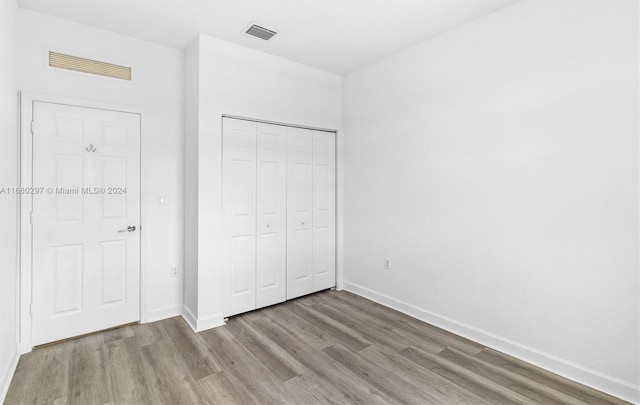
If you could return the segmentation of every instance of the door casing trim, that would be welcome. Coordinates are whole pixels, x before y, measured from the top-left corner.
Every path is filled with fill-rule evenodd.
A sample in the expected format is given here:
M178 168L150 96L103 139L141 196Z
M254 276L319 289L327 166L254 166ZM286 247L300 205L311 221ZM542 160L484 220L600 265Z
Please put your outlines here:
M32 147L31 126L34 102L40 102L114 111L140 115L140 215L140 224L146 224L146 214L143 208L142 171L144 158L143 143L143 137L148 131L147 112L144 107L128 106L91 100L29 92L20 92L20 113L19 170L20 187L32 187ZM32 352L32 318L31 313L32 291L32 230L30 220L32 204L32 195L18 195L20 217L19 218L19 281L19 338L20 354ZM139 307L140 311L139 318L140 323L148 322L149 316L148 300L147 241L141 225L140 244L140 263L139 274L140 282Z

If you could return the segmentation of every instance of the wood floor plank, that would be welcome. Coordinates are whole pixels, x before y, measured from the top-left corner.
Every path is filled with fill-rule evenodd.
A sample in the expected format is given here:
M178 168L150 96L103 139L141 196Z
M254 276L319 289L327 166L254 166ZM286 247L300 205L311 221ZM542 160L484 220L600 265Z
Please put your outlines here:
M321 356L320 351L316 352L309 352L313 349L320 350L340 342L315 325L301 319L292 313L285 306L279 305L271 308L263 314L258 311L238 317L256 334L262 336L270 335L273 339L275 335L266 333L259 326L268 320L281 327L283 332L288 331L291 335L295 334L304 344L310 346L306 352L305 357L311 353ZM280 336L271 341L270 347L275 351L274 346L291 358L299 365L294 367L300 375L296 379L304 382L312 392L316 392L323 396L329 403L339 404L355 402L337 388L334 384L323 378L294 358L296 353L293 343L277 345L276 342L281 342ZM317 357L312 361L314 368L323 366L319 363L321 357ZM254 320L258 326L254 325Z
M542 369L494 350L485 348L481 353L476 356L478 359L517 374L571 396L582 402L589 404L609 404L620 405L626 402L605 394Z
M37 350L22 356L21 357L17 366L9 389L5 399L5 405L12 405L24 403L37 403L37 397L41 392L38 388L42 377L45 373L44 369L48 367L49 361L46 357L50 356L51 351L45 350ZM52 392L51 400L55 400L56 396Z
M372 323L353 316L349 312L336 310L322 301L321 303L310 305L310 308L343 325L354 330L358 330L360 334L369 341L389 347L396 351L400 351L409 347L409 343L391 330L381 328Z
M36 350L21 357L15 373L13 381L21 381L20 385L12 384L10 389L5 400L5 404L34 404L58 402L63 403L68 403L69 373L70 358L74 347L74 342L70 341L55 345L45 350Z
M301 318L290 311L287 306L281 305L273 308L273 311L269 311L264 317L286 325L290 328L295 330L300 336L304 338L305 343L314 348L320 350L340 342L326 331L316 325ZM250 316L245 318L250 320L255 318Z
M193 378L191 374L176 351L170 340L166 339L142 347L143 358L147 365L145 373L151 391L157 394L159 398L159 402L165 404L190 404L211 403L211 399L202 391L197 389L197 383Z
M288 403L278 379L269 369L251 354L242 344L238 342L228 330L211 329L201 333L212 349L214 355L223 367L230 379L236 384L244 387L251 395L256 403L269 404L277 404Z
M364 323L376 326L379 330L389 332L389 336L406 346L414 346L431 353L437 354L446 348L446 344L440 341L436 340L431 336L413 328L398 319L391 321L383 316L364 310L362 306L357 306L342 300L334 298L344 295L342 293L332 292L331 296L325 295L323 300L325 304L339 312L347 314L362 321ZM475 348L469 350L476 352ZM459 343L465 345L466 348L466 343ZM353 295L347 293L347 296Z
M394 374L386 372L377 365L360 356L346 348L339 345L335 345L323 350L327 355L335 361L350 369L355 374L398 403L409 404L446 404L430 394L420 390L406 381Z
M410 316L386 307L382 305L345 291L328 291L327 294L336 299L345 301L351 305L358 308L383 321L400 333L401 331L411 335L418 334L429 340L435 340L445 347L452 347L470 354L478 354L484 347L477 343L424 322L420 322Z
M105 363L106 373L111 381L113 402L116 404L152 404L159 399L151 389L151 385L146 382L144 364L138 341L133 335L128 338L113 340L107 345L107 354Z
M249 322L241 318L231 319L227 324L227 328L240 343L246 348L280 380L283 382L295 377L305 372L305 368L284 350L267 339L261 338L261 334L253 328Z
M134 325L126 326L105 331L102 335L102 338L105 344L108 345L112 342L130 337L134 337L136 333L135 331L136 329Z
M326 379L320 376L312 370L310 370L303 374L297 377L297 379L302 381L307 387L307 389L323 397L328 403L335 404L347 404L356 403L358 402L350 400L350 395L341 390L335 385ZM377 403L376 401L372 401L372 403Z
M334 386L346 397L348 403L361 404L387 404L391 402L388 398L384 397L378 390L360 378L346 367L333 361L322 353L305 345L304 341L299 340L294 331L287 330L286 326L276 323L269 319L257 319L253 321L261 331L275 343L290 351L293 356L318 376Z
M167 334L171 343L182 359L195 380L197 380L213 374L221 370L220 366L216 364L208 354L208 348L204 342L200 345L201 336L193 333L183 319L177 317L170 319L163 323L163 327Z
M111 379L106 369L107 350L103 343L88 343L87 340L77 340L70 357L69 374L67 396L68 403L72 405L105 404L113 402Z
M293 404L330 404L326 397L319 391L315 390L298 376L294 378L290 379L282 384L288 399Z
M39 348L21 357L4 404L168 404L245 404L249 405L292 404L413 404L592 404L621 405L625 402L483 346L348 292L327 291L234 317L224 326L195 334L180 316L148 324L132 325Z
M255 399L246 393L242 386L239 386L230 379L226 371L220 371L213 375L208 376L201 379L198 382L199 387L204 391L211 400L213 404L244 405L252 404L256 403Z
M337 339L344 345L358 352L372 343L362 337L359 332L342 325L332 319L321 314L308 307L302 305L294 301L282 305L284 305L302 319L311 323L330 334Z
M413 347L402 351L400 355L428 370L429 370L484 399L489 403L500 404L533 404L533 401L521 395L491 381L462 367L427 352L422 351Z
M427 369L421 367L403 357L389 348L384 346L374 345L364 349L359 353L365 358L384 369L387 373L395 375L402 378L417 389L425 393L443 403L456 404L489 404L489 402Z
M460 351L450 348L438 354L439 357L446 359L509 389L535 401L539 403L570 404L574 404L581 402L576 399L531 380L528 380L508 371L490 365Z
M141 347L163 340L168 338L166 332L162 326L162 324L167 322L169 320L165 320L156 322L144 324L140 324L134 327L135 329L135 335L138 340Z

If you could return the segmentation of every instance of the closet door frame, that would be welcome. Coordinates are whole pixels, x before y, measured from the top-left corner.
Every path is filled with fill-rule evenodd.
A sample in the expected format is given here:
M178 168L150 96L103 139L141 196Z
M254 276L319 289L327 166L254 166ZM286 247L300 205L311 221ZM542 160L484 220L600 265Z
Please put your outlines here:
M290 131L298 129L311 131L311 146L311 216L310 233L312 241L309 246L310 264L311 289L300 294L294 295L289 294L288 271L287 276L286 300L307 294L330 288L336 288L338 281L338 245L337 230L339 225L337 216L338 198L338 131L324 128L296 125L273 121L263 120L227 114L222 114L222 163L223 169L222 173L223 187L222 197L223 201L222 217L224 243L223 249L229 252L224 260L223 269L230 269L230 247L225 215L225 194L229 194L225 187L225 127L224 123L226 119L245 121L253 124L257 127L262 124L281 126ZM334 200L332 224L333 232L333 242L330 250L333 250L333 260L329 268L333 268L333 276L329 278L332 282L325 277L318 286L313 284L317 266L313 257L316 247L313 241L313 236L315 232L313 221L315 215L313 206L315 201L314 192L314 153L313 149L314 141L313 131L332 134L334 138L333 162L334 166L332 180L334 188ZM258 297L258 268L257 264L258 256L257 240L260 230L260 221L257 209L257 192L259 158L257 154L257 128L256 130L256 153L254 163L255 172L254 181L256 188L254 207L255 208L253 242L251 250L255 277L251 287L254 297L252 305L246 296L242 305L233 305L228 301L223 306L223 315L227 317L261 307ZM288 198L287 194L287 207L286 240L287 248L286 257L288 270L289 264L289 228ZM288 165L289 154L287 150L286 176L288 189L289 175ZM223 278L232 281L232 274L225 274ZM287 145L289 135L287 135Z

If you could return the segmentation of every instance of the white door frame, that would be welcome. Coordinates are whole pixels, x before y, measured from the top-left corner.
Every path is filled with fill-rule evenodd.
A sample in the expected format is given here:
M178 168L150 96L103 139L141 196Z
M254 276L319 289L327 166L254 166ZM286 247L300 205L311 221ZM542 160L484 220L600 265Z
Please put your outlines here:
M29 188L33 186L32 181L33 172L31 124L33 113L33 102L41 102L138 114L141 122L140 145L141 156L140 163L140 224L146 224L146 218L142 196L143 192L142 171L144 156L142 146L143 135L147 132L147 114L144 108L105 103L104 102L27 92L21 92L20 97L20 187ZM20 209L19 263L20 301L20 350L22 355L32 351L32 318L31 313L32 291L32 256L33 252L31 219L32 203L32 195L19 195ZM140 267L139 271L140 279L140 312L139 316L141 324L147 322L148 317L147 298L147 253L146 238L140 225Z

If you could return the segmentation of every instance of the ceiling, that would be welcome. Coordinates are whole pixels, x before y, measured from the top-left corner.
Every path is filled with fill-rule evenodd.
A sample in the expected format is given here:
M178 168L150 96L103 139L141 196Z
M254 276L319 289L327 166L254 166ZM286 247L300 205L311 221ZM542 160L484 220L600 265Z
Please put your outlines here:
M199 33L205 34L339 74L346 74L466 22L518 1L515 0L121 0L18 0L18 4L24 8L177 48L183 48ZM273 39L265 41L244 34L244 29L251 21L279 33Z

